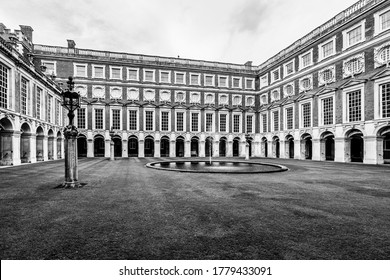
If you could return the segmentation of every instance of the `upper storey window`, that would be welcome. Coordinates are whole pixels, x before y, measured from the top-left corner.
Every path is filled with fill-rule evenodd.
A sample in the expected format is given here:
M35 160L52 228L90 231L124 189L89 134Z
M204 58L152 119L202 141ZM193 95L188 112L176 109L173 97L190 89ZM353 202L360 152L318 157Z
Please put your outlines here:
M254 79L252 78L245 78L245 88L248 89L254 89Z
M144 69L144 81L153 82L155 82L155 70Z
M160 82L163 83L170 83L171 81L171 72L169 71L160 71Z
M42 60L42 65L46 66L46 70L44 72L45 74L52 75L57 75L56 70L56 62L54 61L48 61Z
M204 76L205 82L204 80L205 86L214 86L214 75L206 75Z
M364 34L365 28L365 19L357 24L348 29L343 31L343 49L345 49L355 45L365 40L365 32Z
M278 68L274 70L271 73L271 83L275 82L279 80L280 80L281 76L280 78L280 68Z
M175 83L178 84L185 84L185 73L183 72L175 72Z
M87 77L87 64L76 64L75 62L74 67L74 76L77 77Z
M122 67L114 67L110 66L110 79L122 79Z
M303 69L312 65L313 63L313 51L311 50L299 56L300 64L300 69Z
M105 78L105 66L99 65L93 65L92 70L92 77L95 78Z
M127 79L129 80L138 81L139 79L139 69L135 68L127 68Z
M294 60L292 60L290 61L285 64L284 65L284 76L287 76L294 73L295 71L295 64Z
M219 79L218 82L218 86L221 87L228 87L228 77L226 76L219 76L218 79Z
M239 77L232 77L232 87L235 88L241 88L241 78Z
M375 35L390 29L390 7L386 9L378 12L375 15L374 13L375 27Z
M190 84L193 85L200 85L200 74L191 73L190 76Z
M264 74L266 75L261 76L260 81L260 89L265 87L268 86L268 74Z
M336 50L336 37L333 37L332 39L325 42L319 45L319 60L321 60L329 57L335 54Z

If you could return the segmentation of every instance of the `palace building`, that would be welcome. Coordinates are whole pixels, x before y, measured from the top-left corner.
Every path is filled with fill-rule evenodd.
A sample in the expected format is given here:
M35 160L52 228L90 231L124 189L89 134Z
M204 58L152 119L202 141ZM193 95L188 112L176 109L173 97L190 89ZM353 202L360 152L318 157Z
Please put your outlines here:
M246 155L246 135L250 135L249 154L254 157L292 158L304 160L359 162L374 164L390 163L390 2L382 0L361 0L258 66L253 65L250 61L241 65L237 64L82 49L77 48L74 41L68 39L68 47L63 47L32 44L32 27L21 26L21 30L12 33L4 27L0 27L0 138L0 161L1 165L61 158L63 153L62 128L66 120L61 104L60 83L65 83L69 76L74 76L75 89L82 96L82 104L76 113L75 123L80 133L78 137L78 157L110 157L110 141L114 141L114 157L241 157Z

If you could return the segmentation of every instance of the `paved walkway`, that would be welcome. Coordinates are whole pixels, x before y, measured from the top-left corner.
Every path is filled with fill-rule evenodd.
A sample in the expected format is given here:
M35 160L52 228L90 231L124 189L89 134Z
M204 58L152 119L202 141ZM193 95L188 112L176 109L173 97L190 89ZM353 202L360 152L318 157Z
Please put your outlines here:
M190 174L149 169L144 167L147 162L159 160L155 158L136 159L132 158L112 161L105 159L80 159L79 164L79 180L87 185L80 189L70 190L54 188L62 183L64 174L64 161L60 160L0 169L0 259L390 259L390 165L383 166L275 159L251 159L285 165L291 171L274 174L228 175L220 174Z

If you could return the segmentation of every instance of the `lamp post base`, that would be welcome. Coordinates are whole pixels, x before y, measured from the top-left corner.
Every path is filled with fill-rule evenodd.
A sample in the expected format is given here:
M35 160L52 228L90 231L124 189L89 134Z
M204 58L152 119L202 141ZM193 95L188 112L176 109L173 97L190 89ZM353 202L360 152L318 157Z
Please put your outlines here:
M78 182L64 182L62 185L62 187L67 189L72 188L80 188L83 186Z
M65 181L63 184L63 188L76 188L79 186L78 177L78 171L77 148L77 139L78 132L75 126L69 125L64 129L65 141Z

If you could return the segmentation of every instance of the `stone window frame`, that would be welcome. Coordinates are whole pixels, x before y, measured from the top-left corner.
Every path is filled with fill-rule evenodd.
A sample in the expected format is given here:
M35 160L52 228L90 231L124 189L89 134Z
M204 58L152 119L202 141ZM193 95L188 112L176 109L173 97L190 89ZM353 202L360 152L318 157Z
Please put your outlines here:
M332 92L325 94L318 97L318 120L319 126L323 127L324 126L331 126L335 125L336 121L336 108L335 104L336 100L335 92ZM324 116L323 112L324 112L323 104L323 100L329 98L332 97L333 99L333 123L331 124L324 124Z
M331 57L336 54L336 35L318 45L318 62L319 62L330 57ZM333 47L333 52L330 54L326 56L324 56L323 51L324 46L330 43L331 43L332 43Z
M139 70L140 70L139 68L127 67L126 68L126 79L129 81L139 81ZM130 70L136 71L137 72L136 77L136 79L131 79L129 73Z
M343 39L343 51L360 43L365 41L366 40L365 33L365 27L366 19L364 19L350 27L349 28L342 31ZM349 32L359 27L360 27L362 36L361 40L356 42L352 44L349 43L349 38L348 36Z
M121 66L109 66L109 78L112 80L122 80L123 78L123 67ZM120 70L119 76L120 74L120 78L114 78L113 75L113 70L117 69L116 70L120 69L118 70Z
M286 77L292 75L296 72L295 69L295 58L283 64L283 73L284 75L282 76ZM291 73L287 73L287 66L290 64L292 63L292 67L293 71Z
M73 63L73 76L76 77L83 78L87 78L88 76L88 63ZM77 67L85 67L85 70L84 75L78 75L77 72Z
M94 64L92 64L92 78L99 79L105 79L106 77L105 69L106 65ZM103 74L103 76L101 77L96 77L96 72L95 68L96 68L99 67L103 68L102 72Z
M390 24L387 28L383 29L381 25L381 17L382 15L387 13L390 12L390 7L388 7L379 11L374 14L374 36L376 36L388 30L390 30Z

